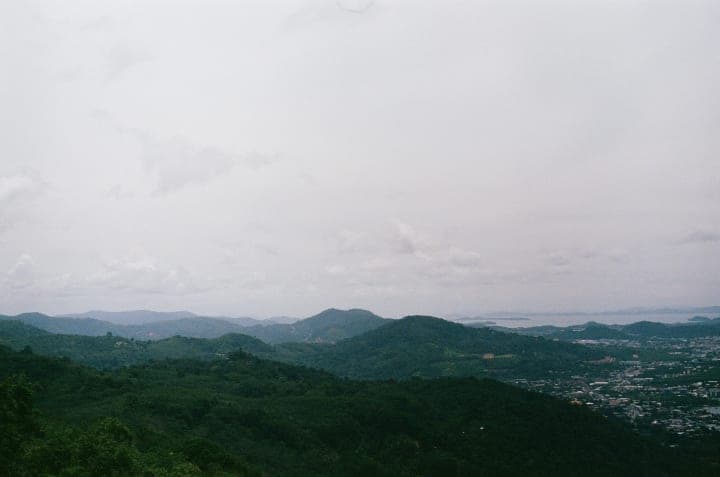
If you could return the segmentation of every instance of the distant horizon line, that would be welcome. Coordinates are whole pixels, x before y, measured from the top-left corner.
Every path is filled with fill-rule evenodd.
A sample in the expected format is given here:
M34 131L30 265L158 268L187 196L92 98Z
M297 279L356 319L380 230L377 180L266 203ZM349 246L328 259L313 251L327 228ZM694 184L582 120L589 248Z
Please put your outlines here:
M720 305L708 305L706 306L667 306L649 307L643 306L614 309L583 311L535 311L531 310L517 311L509 311L505 310L478 312L452 312L435 314L431 313L409 313L397 315L398 319L405 316L422 315L444 317L452 319L473 318L479 318L537 316L593 316L654 313L661 314L706 313L720 313ZM196 317L217 318L269 320L276 318L294 318L301 319L314 316L328 310L339 310L343 311L356 310L364 310L383 317L391 317L379 314L367 308L357 307L344 308L334 307L329 307L307 316L282 314L264 315L240 314L220 314L200 313L185 309L166 310L142 308L113 310L103 309L94 309L81 312L63 313L52 313L32 310L16 313L9 313L8 316L19 315L25 313L39 313L57 317L69 317L94 313L111 313L115 314L132 313L185 314L190 314Z

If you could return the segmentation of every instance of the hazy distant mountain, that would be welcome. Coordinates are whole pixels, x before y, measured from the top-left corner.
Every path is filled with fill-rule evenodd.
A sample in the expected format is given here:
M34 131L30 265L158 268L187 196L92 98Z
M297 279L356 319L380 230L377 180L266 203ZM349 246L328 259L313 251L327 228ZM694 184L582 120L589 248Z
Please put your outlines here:
M51 333L72 334L94 336L104 335L109 332L116 334L123 326L99 320L88 318L79 318L53 317L39 313L24 313L13 316L0 315L0 320L16 320L33 326Z
M628 325L622 327L623 332L633 338L644 339L653 337L674 338L689 338L705 336L720 336L720 316L719 318L700 321L696 321L680 324L667 324L644 321L639 322Z
M633 308L621 310L610 311L598 313L599 314L680 314L720 314L720 306L708 306L706 307L674 307L652 308Z
M187 312L177 312L169 313L145 311L131 312L127 316L120 312L88 312L87 315L104 316L108 313L115 319L143 319L162 315L163 319L159 321L136 324L122 324L86 317L53 317L38 313L27 313L15 316L4 316L0 315L0 319L15 319L52 333L98 336L108 333L123 337L147 340L156 340L178 335L199 338L214 338L230 333L238 333L250 335L270 343L291 342L333 342L363 333L382 325L387 321L368 311L355 309L346 311L330 309L312 317L290 324L279 324L247 318L227 319L201 317L194 315L185 318L165 319L170 316L181 316Z
M52 333L94 336L100 336L109 333L118 336L146 340L156 340L178 335L187 337L204 338L215 338L230 333L242 333L246 328L239 324L219 319L195 317L156 322L136 325L124 325L88 318L73 318L53 317L37 313L26 313L21 315L11 316L0 316L0 320L17 320Z
M133 340L116 335L88 336L60 334L54 334L16 320L0 320L0 344L19 351L29 345L34 353L50 356L67 357L77 362L102 369L114 368L145 363L151 360L174 359L200 359L205 360L221 358L240 349L253 354L272 354L272 347L253 337L239 334L228 334L212 339L192 338L177 336L151 341Z
M467 376L545 375L548 371L575 370L591 361L604 357L604 351L564 342L500 332L485 328L472 328L437 318L424 316L413 316L397 320L389 320L381 327L332 345L316 346L297 344L287 344L276 347L281 358L287 360L327 370L342 376L364 379L401 379L413 377Z
M188 311L161 312L149 310L111 311L94 310L89 312L58 315L58 317L65 318L91 318L117 324L140 324L189 318L196 318L198 315Z
M115 311L114 312L108 311L95 310L82 313L59 315L56 317L65 318L88 318L100 320L115 324L126 325L138 325L195 318L206 318L226 321L243 326L251 326L273 324L280 322L273 319L264 320L248 317L203 316L187 311L161 312L149 310Z
M260 339L269 343L296 342L317 342L332 343L370 331L381 326L389 321L366 310L356 309L346 310L328 309L312 317L289 324L279 324L263 326L246 327L242 332Z
M267 319L268 320L259 319L248 317L228 317L220 316L218 317L212 317L210 318L218 319L226 321L237 324L244 327L254 326L258 325L263 326L274 324L277 322Z
M278 324L289 324L294 323L301 320L303 318L288 316L284 316L280 315L282 316L273 316L262 321Z
M625 325L609 325L593 322L565 327L551 326L543 326L523 328L510 328L492 327L496 329L505 332L534 336L541 336L551 339L557 339L567 341L571 341L583 339L609 339L642 340L658 337L665 338L689 338L707 336L720 336L720 317L713 319L706 317L695 316L684 323L663 323L648 321L641 321Z
M196 317L198 318L188 318L170 321L166 321L136 325L132 325L123 327L116 333L122 336L145 340L149 339L154 340L166 338L173 336L180 336L198 338L215 338L230 333L242 333L246 328L239 324L220 319Z

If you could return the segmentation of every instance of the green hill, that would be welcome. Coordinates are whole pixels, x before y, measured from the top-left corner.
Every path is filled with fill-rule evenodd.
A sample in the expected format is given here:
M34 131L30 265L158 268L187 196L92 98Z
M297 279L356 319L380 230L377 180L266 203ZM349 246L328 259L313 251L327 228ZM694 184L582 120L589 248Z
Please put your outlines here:
M489 380L465 379L414 380L399 382L356 382L339 379L326 373L258 359L243 353L233 353L227 359L205 362L188 360L166 361L133 367L110 373L91 370L65 360L15 352L0 346L0 411L4 415L0 469L5 475L376 475L380 476L533 475L677 475L682 471L702 475L703 465L709 476L714 469L638 436L627 427L581 407ZM33 386L40 419L30 410L28 395Z
M87 336L51 334L16 321L0 320L0 343L19 351L27 346L39 354L64 357L101 369L110 369L170 358L214 359L239 349L260 357L327 370L337 375L361 379L406 379L412 377L473 376L490 376L502 379L547 377L552 374L574 374L588 366L597 369L598 364L589 364L603 358L608 351L563 342L496 331L483 328L471 328L437 318L416 316L397 320L387 320L383 326L335 344L323 343L285 343L272 346L248 335L230 334L210 339L189 338L177 336L160 340L138 340L109 335L93 337Z
M342 310L334 309L328 309L312 317L289 324L280 324L248 327L244 329L243 333L256 337L268 343L304 342L333 343L377 328L387 323L388 321L368 311L359 309Z
M28 346L36 353L49 356L67 357L77 362L102 369L109 369L171 358L187 358L207 360L216 359L239 349L255 354L273 354L273 348L257 339L249 336L238 334L228 334L218 338L206 339L176 336L154 341L143 341L109 335L95 336L52 334L21 322L9 320L0 320L0 343L18 351Z
M379 328L332 345L314 346L291 344L277 346L278 358L330 371L341 376L362 379L403 379L411 377L473 376L522 377L545 376L549 373L575 372L586 363L604 358L604 351L564 342L500 332L485 328L473 328L428 316L413 316L390 322Z

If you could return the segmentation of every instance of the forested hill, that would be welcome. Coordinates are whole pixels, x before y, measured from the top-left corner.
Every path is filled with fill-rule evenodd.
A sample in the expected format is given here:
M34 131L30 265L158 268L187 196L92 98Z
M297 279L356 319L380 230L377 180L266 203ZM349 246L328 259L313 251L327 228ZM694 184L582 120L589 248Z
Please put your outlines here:
M400 382L357 382L342 380L322 372L262 360L240 352L221 360L206 362L188 360L168 361L127 368L110 373L91 370L61 359L41 357L0 347L0 406L4 427L0 444L0 472L4 475L142 475L154 476L229 475L376 475L380 476L535 475L591 475L675 475L716 470L635 435L630 429L578 406L488 380L464 379L416 380ZM29 407L29 389L34 388L39 417Z
M414 377L465 376L508 378L530 378L562 373L574 374L586 367L607 366L598 363L607 352L574 344L468 327L431 317L409 317L401 320L387 321L382 327L334 344L289 343L272 346L248 335L230 334L210 339L175 337L151 341L144 341L106 335L97 337L51 334L16 321L0 319L0 342L18 351L28 346L37 353L65 357L101 369L115 368L169 358L188 358L208 360L224 357L230 352L240 349L260 357L327 370L337 375L363 379L405 379Z
M120 324L87 317L93 315L108 317L107 313L90 312L79 317L53 317L39 313L26 313L14 316L0 315L0 322L9 320L20 321L52 333L94 336L101 336L110 333L116 336L145 340L156 340L176 336L182 336L198 338L216 338L229 333L240 333L256 337L268 343L295 342L318 342L331 343L357 335L381 326L388 321L366 310L354 309L348 310L328 309L312 317L289 324L266 323L259 325L246 326L248 319L224 319L193 316L185 316L187 312L176 314L162 314L154 312L127 312L129 319L148 318L161 315L163 320L139 324Z
M273 347L255 338L245 335L232 333L216 338L207 339L176 336L159 340L135 340L112 335L92 336L53 334L18 321L8 320L0 320L0 344L4 345L16 350L21 350L28 347L38 354L50 356L66 357L83 364L102 369L109 369L171 358L184 358L208 360L226 357L229 353L241 349L257 355L272 355L274 351Z
M187 311L161 312L150 310L109 311L97 310L88 311L88 312L59 315L57 317L66 318L89 318L119 324L127 325L151 323L163 321L170 321L188 318L199 318L197 314Z
M589 348L584 346L480 328L472 328L433 317L413 316L389 322L381 327L330 346L311 346L299 344L289 344L278 346L278 358L330 371L341 376L363 379L404 379L412 377L471 376L524 377L564 372L575 373L583 366L599 366L591 362L601 360L607 351Z
M366 310L356 309L344 310L328 309L312 317L289 324L279 324L263 326L254 326L245 328L243 332L269 343L298 342L318 342L331 343L355 336L377 328L391 320L384 319Z

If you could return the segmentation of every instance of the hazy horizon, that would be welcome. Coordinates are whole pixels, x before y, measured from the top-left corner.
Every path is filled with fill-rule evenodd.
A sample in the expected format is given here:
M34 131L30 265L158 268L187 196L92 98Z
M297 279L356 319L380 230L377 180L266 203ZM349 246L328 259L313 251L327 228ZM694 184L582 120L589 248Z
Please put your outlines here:
M368 309L383 316L477 314L500 310L568 311L700 306L719 303L720 259L720 3L708 0L692 2L533 2L529 1L431 2L375 0L281 0L273 2L40 2L5 2L0 8L0 56L5 72L0 85L0 313L42 312L63 314L95 309L191 309L210 316L308 316L328 307Z
M563 326L581 325L590 321L610 325L618 325L634 323L641 321L650 321L664 323L684 323L696 316L704 316L711 319L720 317L719 305L698 307L677 307L635 308L612 310L538 312L530 311L488 311L481 313L450 313L437 316L441 318L466 324L484 322L489 325L496 325L509 328L542 326L546 325ZM336 307L328 307L307 315L273 315L267 316L243 314L213 315L185 309L159 310L152 309L100 310L79 311L61 314L43 313L49 316L62 317L88 317L120 324L152 323L158 320L145 316L141 317L133 316L129 322L130 315L147 313L171 315L176 314L190 314L199 318L234 319L272 320L276 318L284 318L280 322L291 322L286 319L302 320L332 309L343 311ZM389 316L366 310L388 319L399 319L411 315ZM161 321L180 318L172 318L166 315ZM425 313L418 313L414 315L429 315ZM109 315L118 315L112 319ZM27 310L31 312L38 310Z

